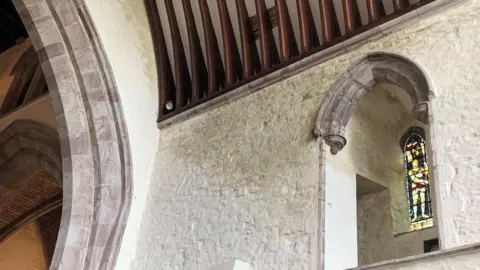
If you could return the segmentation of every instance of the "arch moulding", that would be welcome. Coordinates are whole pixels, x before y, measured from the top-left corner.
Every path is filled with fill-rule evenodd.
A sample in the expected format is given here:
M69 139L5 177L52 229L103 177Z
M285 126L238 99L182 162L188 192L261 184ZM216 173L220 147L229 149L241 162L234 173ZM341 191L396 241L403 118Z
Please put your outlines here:
M406 91L409 95L413 105L413 109L412 113L415 118L423 123L428 124L429 119L428 106L429 97L431 93L428 82L424 73L415 63L408 59L398 55L387 53L372 53L357 62L349 68L334 83L321 105L317 118L313 132L315 137L322 137L330 148L331 154L336 154L346 145L345 130L357 102L362 96L373 88L377 83L388 83L396 85Z
M61 149L63 189L63 201L61 225L52 262L50 269L114 269L127 219L131 201L132 179L130 153L126 127L118 94L111 68L83 0L12 0L29 34L38 57L48 85L56 115Z

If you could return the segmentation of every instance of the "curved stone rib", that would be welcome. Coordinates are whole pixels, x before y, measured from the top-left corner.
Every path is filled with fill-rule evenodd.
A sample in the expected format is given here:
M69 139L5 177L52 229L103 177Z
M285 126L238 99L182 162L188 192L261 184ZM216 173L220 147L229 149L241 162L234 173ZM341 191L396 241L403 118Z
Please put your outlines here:
M319 111L313 132L315 137L322 137L330 147L331 154L336 154L346 145L345 130L357 102L360 98L374 86L379 83L388 83L396 85L403 89L410 95L414 109L412 113L415 118L426 124L428 123L428 105L430 90L426 77L422 70L413 62L401 56L387 53L374 53L368 55L350 67L333 85L324 100Z
M57 179L62 179L62 166L59 136L57 132L51 128L47 126L37 122L29 120L16 120L0 133L0 145L2 146L0 150L0 168L2 168L17 156L26 156L28 160L39 159L40 168L45 170ZM23 169L27 169L29 163L25 163Z

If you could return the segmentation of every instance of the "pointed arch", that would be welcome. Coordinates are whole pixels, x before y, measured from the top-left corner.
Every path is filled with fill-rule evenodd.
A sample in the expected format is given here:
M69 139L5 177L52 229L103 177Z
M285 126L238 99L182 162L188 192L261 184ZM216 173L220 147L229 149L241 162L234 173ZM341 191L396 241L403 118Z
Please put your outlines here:
M62 178L62 164L59 137L57 132L50 127L34 121L28 120L16 120L0 133L0 144L2 147L0 153L0 182L0 187L2 187L2 191L7 191L9 186L14 184L10 182L19 179L23 179L39 170L43 170L49 174L60 183ZM0 205L6 194L0 192Z
M426 124L428 123L428 103L431 92L427 78L421 68L411 60L399 55L388 53L372 53L358 61L344 72L336 81L330 89L319 110L313 133L317 137L322 137L330 147L330 153L335 154L339 152L347 143L345 136L345 129L352 114L358 100L378 83L388 83L396 85L406 91L409 95L412 101L413 109L412 113L415 118Z
M60 139L62 164L63 200L61 227L51 265L51 269L114 269L125 229L132 198L132 187L133 181L129 141L121 102L111 66L84 0L12 0L15 7L30 37L45 77L56 115L58 132Z
M62 200L62 163L59 138L58 133L49 126L30 120L16 120L0 132L0 242L6 239L24 225L54 211L61 212ZM57 218L48 222L44 222L39 225L39 229L45 231L42 244L46 244L44 250L47 255L45 259L49 264L52 257L58 230L53 227L59 225L61 219Z

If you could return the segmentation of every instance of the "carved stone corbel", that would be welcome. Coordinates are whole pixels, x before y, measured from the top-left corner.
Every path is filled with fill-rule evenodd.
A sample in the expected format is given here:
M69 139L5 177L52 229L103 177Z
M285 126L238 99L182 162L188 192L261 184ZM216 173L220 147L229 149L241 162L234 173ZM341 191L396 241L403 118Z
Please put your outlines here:
M323 138L328 146L330 147L330 151L332 155L336 155L339 151L343 149L347 142L346 138L340 135L326 135L328 136L324 136Z
M429 102L421 102L415 105L414 105L412 113L415 118L425 124L428 124L429 122L428 103Z

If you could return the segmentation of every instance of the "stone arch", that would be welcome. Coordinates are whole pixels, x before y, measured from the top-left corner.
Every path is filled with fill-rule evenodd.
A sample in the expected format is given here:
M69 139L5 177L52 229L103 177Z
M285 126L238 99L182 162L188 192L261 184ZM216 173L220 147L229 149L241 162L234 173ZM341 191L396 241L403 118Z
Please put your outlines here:
M26 28L38 57L48 85L57 119L61 150L63 178L63 202L61 226L53 259L50 269L114 269L131 203L132 178L130 153L127 131L120 102L111 68L83 0L12 0Z
M38 170L44 170L58 180L62 179L62 168L59 138L57 132L51 128L47 126L31 120L16 120L0 133L0 144L2 147L0 154L0 175L2 175L0 185L0 204L6 195L5 193L13 183L10 182L27 177Z
M60 145L57 132L50 127L30 120L16 120L0 133L0 241L1 242L15 232L25 224L52 212L61 212L62 198L62 189L61 185L62 173L62 166L60 152ZM50 223L44 222L39 227L44 236L42 241L45 245L46 263L50 262L55 245L50 243L56 241L59 222L59 219L49 221Z
M428 124L429 119L428 112L428 103L431 92L427 78L422 70L413 62L405 57L389 53L372 53L357 62L349 68L338 78L329 91L320 108L313 132L316 137L322 137L330 148L330 153L335 154L343 148L347 142L345 136L345 130L356 104L358 100L374 86L379 83L388 83L396 85L405 90L409 95L412 101L413 107L412 113L415 118L423 123Z

